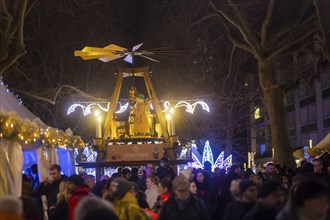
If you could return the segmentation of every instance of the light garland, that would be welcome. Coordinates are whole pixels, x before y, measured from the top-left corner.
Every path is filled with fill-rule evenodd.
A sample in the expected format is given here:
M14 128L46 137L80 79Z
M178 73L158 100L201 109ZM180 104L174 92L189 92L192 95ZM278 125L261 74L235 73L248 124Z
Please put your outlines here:
M22 142L26 144L34 144L46 146L58 146L64 148L70 147L68 148L84 147L84 143L80 136L71 136L64 132L64 131L49 127L45 130L39 127L36 123L29 120L20 118L16 113L12 112L8 113L0 112L0 138L12 141L17 141Z
M210 112L209 107L204 101L198 101L191 104L189 102L185 101L180 101L176 104L175 104L174 108L185 107L186 107L186 112L192 114L193 114L197 105L201 105L204 110L208 112ZM163 112L165 112L169 109L171 108L170 102L169 101L165 101L164 104L164 108Z
M99 103L94 103L88 104L86 107L85 105L76 103L77 104L72 104L69 108L67 112L67 116L68 115L72 113L77 109L75 108L81 108L83 112L83 115L86 116L92 114L92 109L98 105L99 109L105 112L108 112L110 104L108 101L107 106L108 107L104 107ZM210 112L209 106L203 101L198 101L191 104L189 102L185 101L179 101L173 108L187 107L186 108L186 112L192 114L193 114L197 105L201 105L204 110L208 112ZM124 112L128 109L129 105L129 103L127 103L123 105L119 102L118 102L120 106L119 110L114 113L119 114ZM164 110L161 112L165 112L172 109L171 105L169 101L165 101L163 105L164 105ZM151 104L151 109L153 109L152 105Z
M85 106L81 104L74 104L70 106L67 112L67 116L68 115L74 112L77 107L80 107L83 111L83 115L86 116L92 114L92 109L97 106L103 111L106 112L108 112L110 104L110 102L108 102L106 108L101 105L102 104L96 103L92 103L86 106ZM128 108L129 103L127 103L123 105L120 103L119 102L120 108L120 109L114 113L119 114L125 112Z

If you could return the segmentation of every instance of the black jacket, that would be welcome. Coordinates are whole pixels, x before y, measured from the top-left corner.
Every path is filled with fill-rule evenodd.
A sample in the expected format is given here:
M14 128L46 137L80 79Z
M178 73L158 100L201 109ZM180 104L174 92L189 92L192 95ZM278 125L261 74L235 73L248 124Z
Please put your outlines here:
M267 207L261 203L259 201L250 212L246 214L244 220L274 220L276 219L277 211L274 209Z
M164 203L161 208L160 211L159 215L158 220L181 220L185 219L194 220L210 220L210 217L206 207L203 201L199 199L198 199L191 195L187 203L184 207L183 209L179 209L179 207L177 201L174 196L175 195L172 195L167 202Z
M230 203L229 203L225 210L225 214L224 215L223 220L242 220L248 212L250 212L253 208L255 204L254 202L252 203L246 203L239 201L235 201Z

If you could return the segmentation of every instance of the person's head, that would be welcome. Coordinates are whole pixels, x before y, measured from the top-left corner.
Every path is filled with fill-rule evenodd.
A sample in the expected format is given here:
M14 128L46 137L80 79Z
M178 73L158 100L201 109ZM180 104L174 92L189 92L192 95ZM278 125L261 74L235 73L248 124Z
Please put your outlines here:
M138 190L137 186L135 182L129 182L131 183L131 187L130 191L136 198L138 191Z
M106 201L108 200L101 199L97 197L85 197L79 202L74 211L74 220L87 220L91 219L104 220L118 220L118 219L110 202Z
M160 161L160 167L166 167L168 163L168 158L164 157L162 157Z
M235 179L234 181L233 179L230 185L230 189L229 189L232 196L235 200L238 200L240 197L240 193L239 184L241 181L241 179Z
M195 194L197 194L197 187L195 182L193 181L191 181L189 187L189 189L190 193Z
M203 165L204 165L204 170L211 172L212 168L212 164L208 161L205 161Z
M323 167L323 161L320 159L314 159L313 161L314 173L322 173Z
M70 192L68 188L68 182L66 181L61 181L59 185L59 192L57 196L57 200L58 202L63 199L67 201L68 201L70 196Z
M130 179L132 175L131 171L127 168L124 168L122 171L122 177L128 180Z
M238 164L233 164L230 168L230 172L238 174L240 173L240 168Z
M219 174L220 173L220 169L221 168L218 167L214 168L214 172L215 174Z
M152 176L148 176L146 180L146 188L148 189L154 185L158 185L158 177L154 175L150 175Z
M155 173L155 169L153 164L151 163L147 163L145 169L146 175L148 176L156 174Z
M23 215L24 219L41 219L41 213L39 209L38 204L34 198L29 196L21 196L20 198L23 203Z
M23 212L23 203L18 197L10 195L4 195L0 197L0 219L5 219L20 220L24 219L22 218Z
M271 163L267 163L266 170L267 173L271 175L272 175L276 174L276 170L274 164L270 162Z
M175 197L179 200L186 200L190 197L189 186L190 185L189 181L185 176L181 175L180 175L176 177L175 178L172 183L173 189L174 194L175 192Z
M92 175L86 175L84 179L85 184L91 189L93 189L93 188L95 185L95 177Z
M71 175L67 180L67 187L69 192L71 193L75 191L80 187L83 187L84 185L84 180L81 176L74 174L75 175Z
M264 203L268 206L278 210L283 207L285 197L285 193L284 190L279 182L271 180L268 180L262 184L259 190L259 196Z
M254 182L248 179L245 179L241 181L240 180L239 187L241 198L241 200L244 202L255 202L257 199L258 193L256 185Z
M158 187L158 191L160 195L162 195L166 193L171 193L172 189L172 184L171 180L167 178L162 178L164 179L159 180Z
M248 178L253 181L257 186L260 186L262 183L262 177L259 175L253 175Z
M61 173L61 168L58 164L54 164L50 166L49 171L49 181L51 182L60 180L62 178Z
M112 179L109 189L110 193L109 198L111 201L114 201L121 198L128 192L130 192L130 191L132 187L129 181L124 178L120 177L119 177Z
M135 176L138 176L139 169L137 167L133 167L131 170L131 174Z
M295 192L293 195L292 200L293 205L297 206L298 208L302 208L304 212L308 214L311 219L320 219L325 216L329 207L329 190L328 186L326 182L319 178L315 178L309 177L311 178L306 178L302 179Z
M204 173L201 171L200 171L196 173L196 178L197 182L202 183L204 182L205 178Z

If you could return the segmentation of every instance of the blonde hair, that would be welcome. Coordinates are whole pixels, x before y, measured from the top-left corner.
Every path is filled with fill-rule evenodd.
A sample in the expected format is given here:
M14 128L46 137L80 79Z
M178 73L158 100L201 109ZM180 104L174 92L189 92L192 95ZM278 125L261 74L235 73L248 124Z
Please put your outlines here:
M59 193L57 195L57 203L58 203L62 200L69 201L69 199L71 195L69 192L68 188L67 187L67 181L61 181L59 185Z
M158 185L159 179L158 177L154 175L151 175L147 177L148 180L148 178L156 185Z

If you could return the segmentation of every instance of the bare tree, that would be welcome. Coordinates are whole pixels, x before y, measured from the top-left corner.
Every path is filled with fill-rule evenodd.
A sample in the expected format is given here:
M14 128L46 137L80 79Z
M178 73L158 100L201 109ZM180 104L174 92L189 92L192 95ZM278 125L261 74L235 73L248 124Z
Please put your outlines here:
M275 150L274 161L282 165L294 166L293 155L286 153L291 151L289 136L286 119L286 114L284 106L284 97L276 75L276 60L282 54L291 51L300 46L306 41L311 34L315 34L318 28L313 25L316 17L312 7L312 1L307 0L301 1L290 0L285 2L272 0L266 1L256 1L250 2L227 0L224 4L215 4L212 0L210 3L216 13L218 13L226 26L230 40L238 47L253 54L258 63L259 81L264 97L264 101L271 123L272 145Z
M28 0L1 0L0 3L0 65L0 76L22 56L26 53L24 41L24 22Z
M319 40L322 46L322 51L324 56L328 61L330 64L330 1L324 0L315 0L313 1L316 11L316 12L318 19L318 26L319 24L320 33Z

